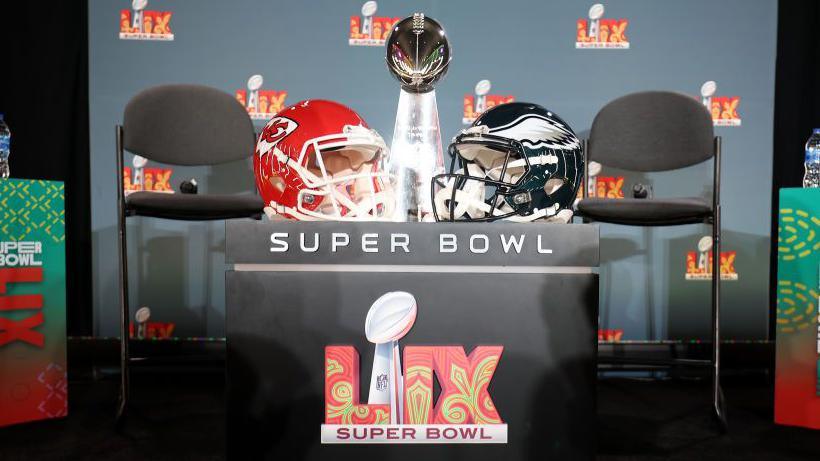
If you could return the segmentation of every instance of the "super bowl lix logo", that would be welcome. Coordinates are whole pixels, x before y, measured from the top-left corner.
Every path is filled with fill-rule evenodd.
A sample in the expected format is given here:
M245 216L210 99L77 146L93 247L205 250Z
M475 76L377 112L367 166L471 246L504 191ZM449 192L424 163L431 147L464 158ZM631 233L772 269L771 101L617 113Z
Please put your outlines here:
M706 81L701 88L701 99L703 104L711 114L714 126L741 126L741 119L737 111L740 100L740 96L715 96L717 87L715 81Z
M9 285L22 283L27 284L43 282L43 265L42 260L43 246L41 241L0 241L0 314L8 313L10 317L0 316L0 347L20 341L43 349L45 339L44 334L34 329L44 323L45 319L43 312L44 298L42 294L21 294L11 295L7 294ZM31 315L22 317L18 314L26 310L33 311Z
M364 3L361 9L362 16L350 16L349 46L384 46L387 37L390 33L391 29L401 18L379 17L375 17L378 6L376 1L371 0Z
M148 0L132 0L132 10L124 9L120 11L120 29L119 38L125 40L149 40L170 41L174 39L174 35L171 30L170 25L170 20L173 13L166 11L146 11Z
M124 167L123 174L123 186L124 194L128 195L134 192L143 191L166 193L174 193L173 189L170 184L171 177L173 173L173 169L154 167L156 168L146 168L148 160L142 156L136 155L132 159L133 170L129 167Z
M405 346L401 355L398 341L410 331L416 319L417 309L415 298L407 292L388 292L375 301L367 314L365 332L367 339L376 346L367 405L359 402L359 352L351 345L333 345L325 347L325 422L321 428L321 443L326 444L419 443L507 443L507 429L487 390L502 356L503 345L477 346L468 355L463 346ZM433 398L437 383L440 390L437 400Z
M601 176L602 166L599 162L590 161L588 165L588 184L581 186L586 188L588 198L589 197L624 199L623 187L625 176ZM579 187L577 199L583 198L583 189Z
M261 89L263 83L263 79L262 75L256 74L249 78L247 84L247 90L241 89L236 90L235 97L246 109L253 120L267 120L280 111L285 107L285 100L287 96L287 91L280 90L278 91Z
M488 109L500 104L512 102L516 99L511 95L496 95L488 94L491 89L491 82L488 80L481 80L476 85L474 91L475 95L467 94L464 96L463 109L463 117L462 122L465 124L470 124L474 122L478 116Z
M589 11L589 20L581 18L577 20L576 29L576 49L627 49L631 46L626 35L626 29L628 25L628 19L607 19L603 18L604 10L604 5L599 3L592 6Z
M713 244L712 236L704 236L698 243L698 252L693 251L687 252L686 261L686 269L685 280L712 280L713 254L712 248ZM722 251L720 254L720 264L719 262L721 280L738 280L738 275L735 269L734 264L736 257L736 251Z

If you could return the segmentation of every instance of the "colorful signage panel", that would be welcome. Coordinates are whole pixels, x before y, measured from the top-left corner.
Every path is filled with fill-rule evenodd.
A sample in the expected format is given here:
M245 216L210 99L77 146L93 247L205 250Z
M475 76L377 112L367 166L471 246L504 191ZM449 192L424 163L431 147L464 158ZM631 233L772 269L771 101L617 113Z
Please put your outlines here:
M776 352L775 401L775 423L799 426L820 429L820 315L817 308L820 303L820 189L795 189L781 189L778 242L778 260Z
M51 181L7 179L0 182L0 427L28 421L62 417L67 415L66 329L65 324L66 305L65 290L65 232L64 183Z

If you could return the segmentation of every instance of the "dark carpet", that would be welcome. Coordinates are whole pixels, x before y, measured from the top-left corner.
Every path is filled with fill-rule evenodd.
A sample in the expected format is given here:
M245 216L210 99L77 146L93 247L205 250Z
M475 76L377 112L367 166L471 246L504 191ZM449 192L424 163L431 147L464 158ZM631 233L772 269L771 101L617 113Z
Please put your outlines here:
M70 383L70 416L64 420L33 423L0 429L0 460L220 460L225 458L224 379L220 373L173 374L145 373L134 377L134 411L120 433L112 426L118 384L113 376L99 380L74 378ZM716 432L708 411L708 386L706 381L677 379L655 380L612 378L599 380L598 460L820 460L820 432L774 425L772 421L772 392L770 380L759 376L726 379L725 391L729 404L730 432L723 436Z

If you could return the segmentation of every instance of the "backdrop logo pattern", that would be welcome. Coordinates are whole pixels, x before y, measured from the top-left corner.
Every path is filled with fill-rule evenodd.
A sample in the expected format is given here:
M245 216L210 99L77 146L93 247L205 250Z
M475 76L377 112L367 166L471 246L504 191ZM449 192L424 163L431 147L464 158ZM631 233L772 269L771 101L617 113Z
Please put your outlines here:
M711 114L714 126L741 126L741 119L737 111L740 103L740 96L715 96L717 86L715 81L706 81L701 88L701 99L703 104Z
M713 242L711 236L704 236L698 243L698 251L689 251L686 255L686 267L685 280L712 280L712 275L713 259L714 255L712 250ZM736 251L722 251L720 254L720 260L719 264L721 280L728 281L734 281L738 280L739 276L735 269Z
M133 163L134 168L128 167L124 167L123 174L123 183L124 194L127 195L134 192L143 191L166 193L174 193L173 189L170 184L173 169L156 167L149 168L145 167L147 161L144 157L134 156Z
M175 38L170 26L170 21L173 13L169 11L156 11L144 10L147 6L148 0L132 0L132 9L123 9L120 13L120 29L119 38L123 40L144 40L171 41Z
M588 190L588 197L592 197L618 199L624 199L623 185L625 180L624 176L590 176L589 181L591 186ZM582 191L579 187L579 198L582 193Z
M287 95L287 91L281 90L269 90L261 89L264 82L263 76L259 74L255 74L248 79L247 86L247 90L243 89L236 90L235 97L246 109L253 120L268 120L274 115L284 109Z
M147 322L145 325L145 332L143 337L140 337L137 330L135 333L135 327L133 323L129 323L129 337L139 339L171 339L176 326L174 322Z
M624 331L623 329L598 329L598 342L618 342L622 341L623 337Z
M378 7L377 2L372 0L364 3L361 9L361 16L351 16L348 42L350 46L384 46L392 28L401 18L397 17L376 17L375 14Z
M463 115L462 122L465 124L470 124L474 122L478 116L488 109L500 104L512 102L516 99L511 95L499 95L489 94L491 87L491 82L488 80L481 80L475 85L474 94L465 94L463 104Z
M791 261L808 257L814 252L820 251L820 218L813 216L801 209L783 208L780 212L780 221L778 229L778 254L780 259L784 261Z
M604 10L604 5L599 3L592 5L589 11L588 19L581 18L577 20L576 27L576 43L575 45L577 49L630 49L630 43L626 35L626 29L629 23L628 19L609 19L603 18Z
M624 198L623 186L625 181L625 176L602 176L603 167L599 162L591 161L588 165L588 184L582 184L578 191L577 198L582 199L583 197L584 187L586 187L586 192L588 197L619 199Z

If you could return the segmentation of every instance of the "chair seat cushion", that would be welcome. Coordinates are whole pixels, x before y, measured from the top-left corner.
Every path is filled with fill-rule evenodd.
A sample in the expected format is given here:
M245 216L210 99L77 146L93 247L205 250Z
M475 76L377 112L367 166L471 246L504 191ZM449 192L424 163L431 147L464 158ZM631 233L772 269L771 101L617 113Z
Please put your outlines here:
M264 206L262 199L257 195L173 194L150 192L135 192L125 197L127 214L179 220L218 220L235 218L254 217L261 215Z
M576 207L579 215L596 221L619 224L643 226L658 226L688 224L702 222L712 214L712 205L703 198L694 197L690 198L675 198L641 199L628 198L622 199L590 198L581 200Z

